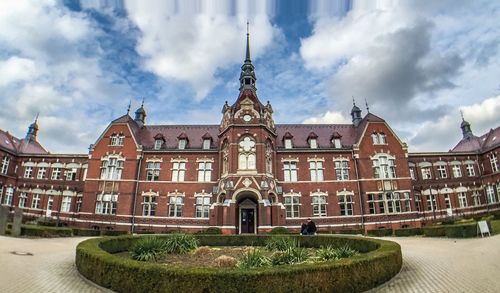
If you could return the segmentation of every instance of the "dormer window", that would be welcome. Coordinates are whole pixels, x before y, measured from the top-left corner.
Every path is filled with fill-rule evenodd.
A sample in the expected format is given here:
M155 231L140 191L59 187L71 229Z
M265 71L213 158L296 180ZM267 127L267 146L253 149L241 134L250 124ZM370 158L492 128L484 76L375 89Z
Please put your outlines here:
M284 144L286 149L292 149L293 147L292 143L292 139L285 139L284 142L285 142Z
M160 139L156 139L154 145L154 149L157 150L161 149L161 148L163 144L163 140Z
M211 140L209 139L204 139L203 142L203 149L206 150L210 149L211 145Z
M334 138L332 141L333 144L335 148L340 148L342 147L340 138Z
M185 149L187 144L187 140L185 139L179 139L178 144L178 149Z
M309 144L311 149L316 149L317 147L317 139L314 138L309 140Z

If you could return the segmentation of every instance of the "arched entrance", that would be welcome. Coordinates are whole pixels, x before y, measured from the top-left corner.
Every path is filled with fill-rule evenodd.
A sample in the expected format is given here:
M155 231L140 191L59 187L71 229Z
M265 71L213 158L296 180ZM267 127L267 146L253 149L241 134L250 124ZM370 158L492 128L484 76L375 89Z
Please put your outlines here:
M238 226L238 234L256 234L258 225L258 205L257 196L252 193L243 193L238 195L237 202L237 211L236 215L237 217L236 222Z

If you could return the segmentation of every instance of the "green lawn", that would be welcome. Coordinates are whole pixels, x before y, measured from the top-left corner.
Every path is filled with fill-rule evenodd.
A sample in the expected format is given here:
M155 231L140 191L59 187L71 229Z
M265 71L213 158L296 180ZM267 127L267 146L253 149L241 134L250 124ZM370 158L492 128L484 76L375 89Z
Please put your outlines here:
M500 234L500 220L493 220L490 222L491 226L492 229L491 234L495 235Z

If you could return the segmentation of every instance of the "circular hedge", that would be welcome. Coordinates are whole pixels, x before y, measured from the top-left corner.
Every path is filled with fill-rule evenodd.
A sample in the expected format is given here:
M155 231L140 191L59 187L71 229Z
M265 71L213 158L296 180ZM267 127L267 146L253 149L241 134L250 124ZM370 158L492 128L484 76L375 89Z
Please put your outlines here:
M361 292L375 287L389 280L401 270L402 258L400 246L396 243L383 240L351 236L319 235L317 236L293 236L298 238L302 247L314 247L327 246L340 247L347 244L361 253L356 256L331 262L310 263L250 269L246 270L234 268L194 268L170 267L164 264L137 261L113 255L114 253L126 251L142 236L132 236L92 239L81 242L76 248L76 267L82 275L101 286L120 292L286 292ZM201 245L212 246L242 246L247 245L262 246L270 236L262 235L243 236L239 235L197 235ZM169 237L167 234L158 237Z

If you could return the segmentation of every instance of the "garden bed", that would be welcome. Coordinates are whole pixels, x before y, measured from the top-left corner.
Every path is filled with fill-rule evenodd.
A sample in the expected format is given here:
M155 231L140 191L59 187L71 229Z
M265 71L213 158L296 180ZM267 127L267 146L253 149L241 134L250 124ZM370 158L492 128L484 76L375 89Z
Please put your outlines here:
M116 253L127 251L143 237L123 237L90 239L79 244L76 253L76 266L81 274L92 281L104 287L120 292L291 292L359 292L373 288L387 281L400 271L402 263L400 246L394 242L357 237L329 235L303 237L295 236L302 248L318 248L322 246L341 247L347 245L361 253L352 257L338 260L312 263L308 262L292 265L267 266L249 269L239 268L229 268L184 267L151 262L142 262L118 256ZM264 246L270 236L201 236L196 236L201 246L257 246ZM169 235L163 235L159 238L168 239Z

